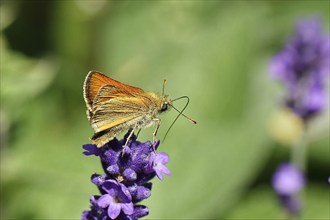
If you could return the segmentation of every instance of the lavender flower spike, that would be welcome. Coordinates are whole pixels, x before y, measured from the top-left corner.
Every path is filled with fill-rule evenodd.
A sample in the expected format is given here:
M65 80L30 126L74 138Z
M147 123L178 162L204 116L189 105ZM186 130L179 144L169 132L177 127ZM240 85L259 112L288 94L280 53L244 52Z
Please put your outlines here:
M150 142L141 143L136 140L136 136L133 135L124 150L124 145L130 132L129 130L124 139L119 141L115 139L109 142L99 149L94 145L87 144L82 147L86 150L83 154L87 156L92 155L100 157L101 163L105 174L92 174L91 179L92 183L96 185L100 191L101 195L92 196L90 200L91 202L91 210L84 211L81 217L82 220L105 220L116 219L135 220L148 215L149 211L147 207L136 203L148 198L151 194L152 183L149 181L157 175L162 181L163 177L162 174L170 175L170 170L165 166L169 158L167 154L163 152L157 153L155 151L158 147L160 142L158 140L154 145Z
M319 112L322 111L326 103L326 94L325 87L326 78L329 77L330 44L330 33L326 34L322 33L321 23L319 19L300 20L296 26L295 34L287 43L282 51L273 57L270 66L270 71L272 75L283 83L287 90L284 100L284 105L289 108L304 120L308 119Z

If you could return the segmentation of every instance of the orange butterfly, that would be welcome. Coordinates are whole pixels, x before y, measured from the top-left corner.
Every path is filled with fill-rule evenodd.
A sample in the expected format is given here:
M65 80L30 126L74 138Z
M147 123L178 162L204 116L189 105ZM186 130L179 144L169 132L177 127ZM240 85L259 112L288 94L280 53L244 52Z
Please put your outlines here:
M83 88L84 99L87 107L87 116L90 123L95 132L92 138L92 143L100 147L117 136L120 133L131 128L132 130L127 139L126 144L135 130L148 127L156 123L156 128L153 134L154 139L160 124L159 114L169 109L169 106L173 107L172 102L167 95L164 95L164 86L162 95L159 95L153 92L146 92L139 88L135 87L116 81L97 71L90 71L86 77ZM191 119L194 123L197 123Z

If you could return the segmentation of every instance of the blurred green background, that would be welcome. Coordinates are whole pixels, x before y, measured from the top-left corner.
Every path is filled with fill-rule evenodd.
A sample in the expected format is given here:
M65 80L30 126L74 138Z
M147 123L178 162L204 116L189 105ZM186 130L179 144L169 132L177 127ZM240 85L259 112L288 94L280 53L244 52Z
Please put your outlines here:
M267 124L280 101L282 87L268 76L268 63L270 58L281 49L288 37L292 34L295 23L300 17L319 16L324 22L324 29L329 32L329 1L323 1L100 1L1 1L1 210L1 219L79 219L82 211L89 209L89 197L99 193L90 180L90 175L96 172L102 173L98 158L82 156L82 145L88 143L93 132L86 118L82 90L83 81L89 70L98 70L117 80L152 91L161 92L163 79L167 79L166 93L174 98L184 95L190 96L190 104L185 113L199 122L195 126L183 117L178 120L159 150L170 154L169 168L173 174L162 182L155 178L151 197L141 203L150 207L149 219L211 219L280 219L284 217L270 184L272 174L279 163L289 159L290 148L271 139L267 132ZM308 139L308 184L303 194L304 204L302 219L329 219L329 186L327 182L329 174L329 111L327 110L313 121ZM161 139L177 113L172 111L162 116L162 125L158 135ZM153 128L142 130L139 137L141 141L151 140ZM177 101L175 105L181 109L184 102Z

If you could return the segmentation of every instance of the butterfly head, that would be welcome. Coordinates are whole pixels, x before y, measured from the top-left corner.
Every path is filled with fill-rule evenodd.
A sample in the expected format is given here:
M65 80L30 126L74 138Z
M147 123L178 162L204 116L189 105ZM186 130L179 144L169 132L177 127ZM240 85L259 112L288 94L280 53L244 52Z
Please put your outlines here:
M167 96L163 96L162 99L161 105L159 111L160 112L164 112L168 110L169 110L170 106L172 106L172 102L168 96L166 95Z

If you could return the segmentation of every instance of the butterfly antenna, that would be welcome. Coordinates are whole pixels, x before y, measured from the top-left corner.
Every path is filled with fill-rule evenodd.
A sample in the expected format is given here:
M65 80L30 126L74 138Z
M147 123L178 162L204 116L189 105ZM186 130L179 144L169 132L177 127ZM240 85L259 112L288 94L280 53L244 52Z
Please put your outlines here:
M163 97L164 97L165 91L165 86L167 81L166 80L165 78L163 82L162 96Z
M176 101L180 99L185 98L187 99L187 101L183 109L180 111L171 104L169 104L170 106L178 112L179 112L179 116L178 114L177 116L168 129L164 136L163 141L165 141L165 139L170 130L176 121L181 115L183 116L192 122L192 123L196 124L198 123L194 120L183 114L184 110L185 110L189 103L189 97L187 96L184 96L180 97L176 99L172 100L172 102Z

